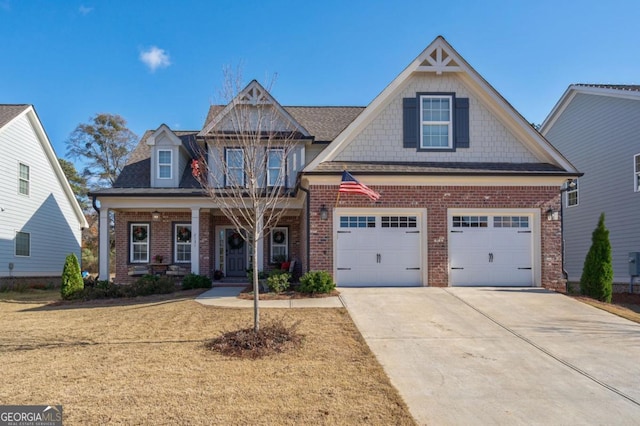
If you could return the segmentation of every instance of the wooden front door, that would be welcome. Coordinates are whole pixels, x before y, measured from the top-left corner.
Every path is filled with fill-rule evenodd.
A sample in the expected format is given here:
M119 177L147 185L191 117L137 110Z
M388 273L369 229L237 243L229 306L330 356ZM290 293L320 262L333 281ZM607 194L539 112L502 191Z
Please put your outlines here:
M246 276L246 243L235 229L227 229L225 233L226 255L226 276L231 277L242 277Z

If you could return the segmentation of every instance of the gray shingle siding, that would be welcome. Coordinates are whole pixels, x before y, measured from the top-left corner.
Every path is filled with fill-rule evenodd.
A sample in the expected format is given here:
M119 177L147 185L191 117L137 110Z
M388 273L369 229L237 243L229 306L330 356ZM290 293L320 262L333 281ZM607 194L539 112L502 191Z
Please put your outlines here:
M637 224L637 216L640 209L640 193L634 192L633 179L634 168L633 155L640 153L640 100L626 99L578 93L545 135L578 169L585 173L579 180L579 205L564 208L565 219L564 224L566 247L565 265L571 281L579 280L586 254L591 244L591 235L596 226L600 213L605 212L613 253L614 280L623 284L629 280L627 257L628 251L640 251L640 228Z

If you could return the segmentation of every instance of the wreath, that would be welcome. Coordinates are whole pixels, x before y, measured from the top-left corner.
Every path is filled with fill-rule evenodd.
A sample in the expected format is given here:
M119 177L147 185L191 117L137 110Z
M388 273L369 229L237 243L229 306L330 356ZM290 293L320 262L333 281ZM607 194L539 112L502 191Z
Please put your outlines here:
M138 227L134 227L133 232L134 239L137 241L142 241L146 239L147 237L147 230L146 228L141 226L136 226Z
M274 243L279 244L280 244L284 243L285 239L285 235L283 231L276 231L273 235L273 239Z
M179 227L178 230L177 234L177 238L179 242L187 242L191 240L191 231L189 228L185 227Z
M229 247L233 250L236 250L242 248L244 244L244 241L242 237L238 232L235 232L230 235L228 239L228 243Z

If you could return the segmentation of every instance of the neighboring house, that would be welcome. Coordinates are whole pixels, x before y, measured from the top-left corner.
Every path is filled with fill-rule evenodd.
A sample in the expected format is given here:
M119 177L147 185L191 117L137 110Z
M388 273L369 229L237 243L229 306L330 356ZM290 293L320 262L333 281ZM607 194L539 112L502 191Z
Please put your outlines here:
M83 213L62 170L52 146L32 105L0 105L0 278L19 277L61 277L66 255L73 253L80 259L81 251L81 230L88 226Z
M561 230L558 215L561 185L581 174L511 107L441 36L437 38L365 108L341 107L282 107L254 80L234 101L254 96L273 105L300 135L298 153L287 161L293 199L286 215L259 246L259 269L267 269L275 253L284 254L298 263L301 272L327 269L341 286L463 286L467 285L540 286L564 291L561 263ZM92 193L100 207L100 276L109 273L107 214L113 210L116 218L116 281L129 282L132 265L148 265L156 253L195 272L208 275L219 269L228 276L245 274L249 254L232 241L235 230L193 179L188 164L193 155L189 146L207 136L214 122L220 122L234 105L212 106L202 131L173 131L164 125L144 135L114 187ZM337 193L344 169L381 196L376 202L360 194ZM161 167L170 167L172 179L162 184L156 177ZM183 240L187 228L190 240Z
M541 133L585 174L565 189L563 200L565 251L565 266L570 281L580 281L586 255L591 245L591 238L601 213L605 213L605 225L609 228L615 283L628 283L630 279L628 253L640 251L640 228L632 222L640 210L640 86L618 85L576 84L569 86L542 125Z

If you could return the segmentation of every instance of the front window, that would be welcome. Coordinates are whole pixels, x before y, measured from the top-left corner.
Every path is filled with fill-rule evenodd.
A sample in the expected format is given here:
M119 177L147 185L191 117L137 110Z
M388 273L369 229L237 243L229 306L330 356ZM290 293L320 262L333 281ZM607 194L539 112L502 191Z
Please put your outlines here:
M30 191L30 170L29 166L19 162L19 193L23 195L29 195Z
M424 95L420 97L420 109L421 124L420 147L425 149L440 148L452 148L452 96L446 96Z
M269 187L286 186L286 183L284 177L285 172L283 159L284 155L284 149L269 149L267 153L267 183Z
M149 224L134 223L130 225L130 263L145 263L149 262Z
M574 206L578 205L578 179L574 179L569 182L567 187L566 196L566 205L570 207L570 206Z
M227 165L226 184L227 187L245 187L244 164L244 151L241 149L226 149L226 167Z
M175 255L175 262L191 262L191 240L192 236L191 231L191 224L176 224L175 227L174 249Z
M15 256L23 256L27 257L30 256L30 233L22 232L16 232L15 239Z
M283 262L288 260L288 228L284 227L278 227L272 229L271 234L271 263L279 262Z
M636 154L634 157L634 188L636 192L640 192L640 154Z
M163 179L171 179L172 175L171 170L172 172L172 152L169 150L158 150L158 178Z

